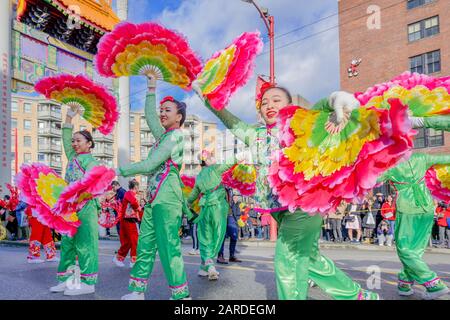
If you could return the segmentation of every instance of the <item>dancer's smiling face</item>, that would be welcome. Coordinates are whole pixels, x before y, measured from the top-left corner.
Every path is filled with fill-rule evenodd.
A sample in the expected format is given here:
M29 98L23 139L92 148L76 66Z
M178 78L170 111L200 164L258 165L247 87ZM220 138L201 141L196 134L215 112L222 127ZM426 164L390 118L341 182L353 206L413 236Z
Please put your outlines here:
M93 145L91 141L88 140L85 136L80 133L75 133L72 138L72 147L75 151L77 154L90 152L91 149Z
M291 103L290 98L285 91L279 88L271 88L266 90L262 97L260 111L262 117L267 126L276 123L278 114L281 109Z
M167 130L177 128L179 128L182 119L182 115L179 112L177 108L177 104L173 102L169 101L165 101L160 107L160 121L162 126Z

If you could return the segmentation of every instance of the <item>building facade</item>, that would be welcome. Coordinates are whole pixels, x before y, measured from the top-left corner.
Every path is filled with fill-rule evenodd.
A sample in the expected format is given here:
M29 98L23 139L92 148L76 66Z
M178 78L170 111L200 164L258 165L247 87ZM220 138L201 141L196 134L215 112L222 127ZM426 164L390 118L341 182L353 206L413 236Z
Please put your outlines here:
M357 92L364 91L375 84L387 81L406 71L416 72L441 77L450 75L450 18L448 14L450 10L450 0L376 0L368 2L361 0L339 0L340 77L341 89L351 92ZM415 139L414 143L417 151L431 153L450 153L450 133L428 129L421 129ZM356 67L356 72L350 72L352 61L360 62Z

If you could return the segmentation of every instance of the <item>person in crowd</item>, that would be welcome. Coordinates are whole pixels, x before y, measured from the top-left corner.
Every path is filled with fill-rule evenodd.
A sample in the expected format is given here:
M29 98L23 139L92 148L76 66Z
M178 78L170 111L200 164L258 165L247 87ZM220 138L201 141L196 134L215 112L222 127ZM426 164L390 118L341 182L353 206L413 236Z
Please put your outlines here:
M347 202L343 200L340 204L335 212L330 212L328 215L328 221L330 225L331 231L333 235L333 241L339 243L343 241L342 228L342 220L345 215L346 210L347 206Z
M379 246L382 246L386 245L390 247L392 246L392 243L394 235L393 231L389 222L385 220L382 220L379 225L377 229L377 234L378 242Z
M396 211L395 204L393 201L393 197L390 195L388 195L385 202L383 204L381 209L381 213L384 221L385 219L390 225L391 230L395 233L395 226L396 214L395 216Z
M5 215L7 223L6 224L6 228L9 232L10 235L9 238L10 241L16 241L18 238L18 222L15 211L11 211L7 210ZM10 197L9 195L5 195L3 200L6 204L10 201Z
M139 191L139 183L134 179L129 181L129 190L124 195L121 208L122 208L120 224L121 222L120 235L119 233L121 245L116 256L114 256L113 263L117 266L124 267L124 260L130 252L130 261L129 265L132 269L136 261L137 253L138 231L137 223L141 217L139 212L140 208L137 198L137 195Z
M264 240L270 240L270 231L271 219L271 214L267 211L262 211L260 217L261 221L262 235Z
M18 224L18 231L19 239L17 240L28 240L29 236L29 221L28 217L25 213L26 207L27 209L27 204L20 200L15 210Z
M230 237L229 252L229 262L243 262L235 256L236 250L236 246L238 238L238 227L237 220L241 217L241 212L239 207L238 196L233 194L232 200L228 214L227 219L227 224L226 237ZM228 261L224 257L224 252L225 238L220 249L217 260L217 263L222 264L228 264ZM231 192L228 189L227 192Z
M369 244L374 242L373 241L373 236L374 230L376 226L376 217L373 208L373 201L372 199L368 199L364 204L362 208L364 216L362 220L362 224L364 229L364 238L365 238L364 242Z
M382 193L377 193L375 197L374 196L373 211L374 212L376 219L376 226L380 225L379 224L383 219L382 215L381 214L381 209L384 202L384 197Z
M345 226L348 232L348 235L351 243L359 244L361 239L362 234L361 225L362 227L361 220L361 204L360 206L355 198L347 207L346 211L348 213L345 219L346 224ZM353 232L356 231L357 235L355 240L353 237Z
M447 236L447 248L450 248L450 227L448 223L450 222L450 208L444 203L446 202L443 202L437 207L442 209L438 211L437 212L437 223L439 230L439 245L445 247L446 239L445 239Z
M198 227L197 223L195 223L191 222L191 228L190 228L192 240L192 248L189 252L190 255L200 255L199 246L198 231Z
M260 226L258 222L259 214L254 210L254 206L252 203L249 208L248 213L249 218L247 221L249 226L250 236L249 234L250 239L255 240L259 237L260 231Z
M114 195L114 199L120 203L122 203L126 192L128 192L120 185L119 181L113 181L111 184L113 190L115 194ZM120 235L120 220L116 225L117 234ZM107 235L110 236L110 232L109 227L106 231Z

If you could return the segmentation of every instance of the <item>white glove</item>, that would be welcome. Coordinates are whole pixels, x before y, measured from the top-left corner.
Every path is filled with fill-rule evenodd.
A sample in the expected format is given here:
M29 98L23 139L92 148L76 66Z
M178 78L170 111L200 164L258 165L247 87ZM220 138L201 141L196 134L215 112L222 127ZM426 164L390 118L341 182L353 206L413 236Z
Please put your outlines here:
M351 111L359 107L360 105L359 101L355 98L353 94L343 91L335 91L330 95L329 100L329 104L331 108L335 111L336 115L336 119L338 123L342 122L344 118L344 113L351 113Z
M200 83L196 80L194 80L191 85L192 88L201 100L204 104L205 103L205 99L203 95L202 91L200 87Z
M67 115L71 118L73 118L78 112L77 108L76 110L71 109L73 108L68 108L67 113Z
M148 81L147 85L149 89L150 88L156 88L156 77L155 77L152 75L147 75Z
M424 126L424 118L422 117L410 117L410 118L412 125L413 128L423 128Z

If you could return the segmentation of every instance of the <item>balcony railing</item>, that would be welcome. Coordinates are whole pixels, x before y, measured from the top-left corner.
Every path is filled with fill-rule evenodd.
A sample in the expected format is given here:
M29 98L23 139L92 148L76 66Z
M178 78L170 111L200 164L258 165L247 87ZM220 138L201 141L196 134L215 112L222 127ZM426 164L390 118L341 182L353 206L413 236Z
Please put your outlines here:
M39 150L39 152L50 153L56 153L60 154L61 152L61 145L51 144L39 144L38 148Z
M45 127L46 128L38 128L38 134L44 136L53 136L60 137L61 135L61 129Z
M38 112L38 118L41 119L47 119L51 120L62 121L62 116L60 112L53 111L49 110L41 110L39 111Z
M99 147L94 149L94 154L95 156L104 157L114 157L114 153L112 149L108 148L103 148Z
M103 142L113 142L114 140L113 136L112 134L106 135L106 136L98 132L94 132L93 136L94 140L94 141Z

